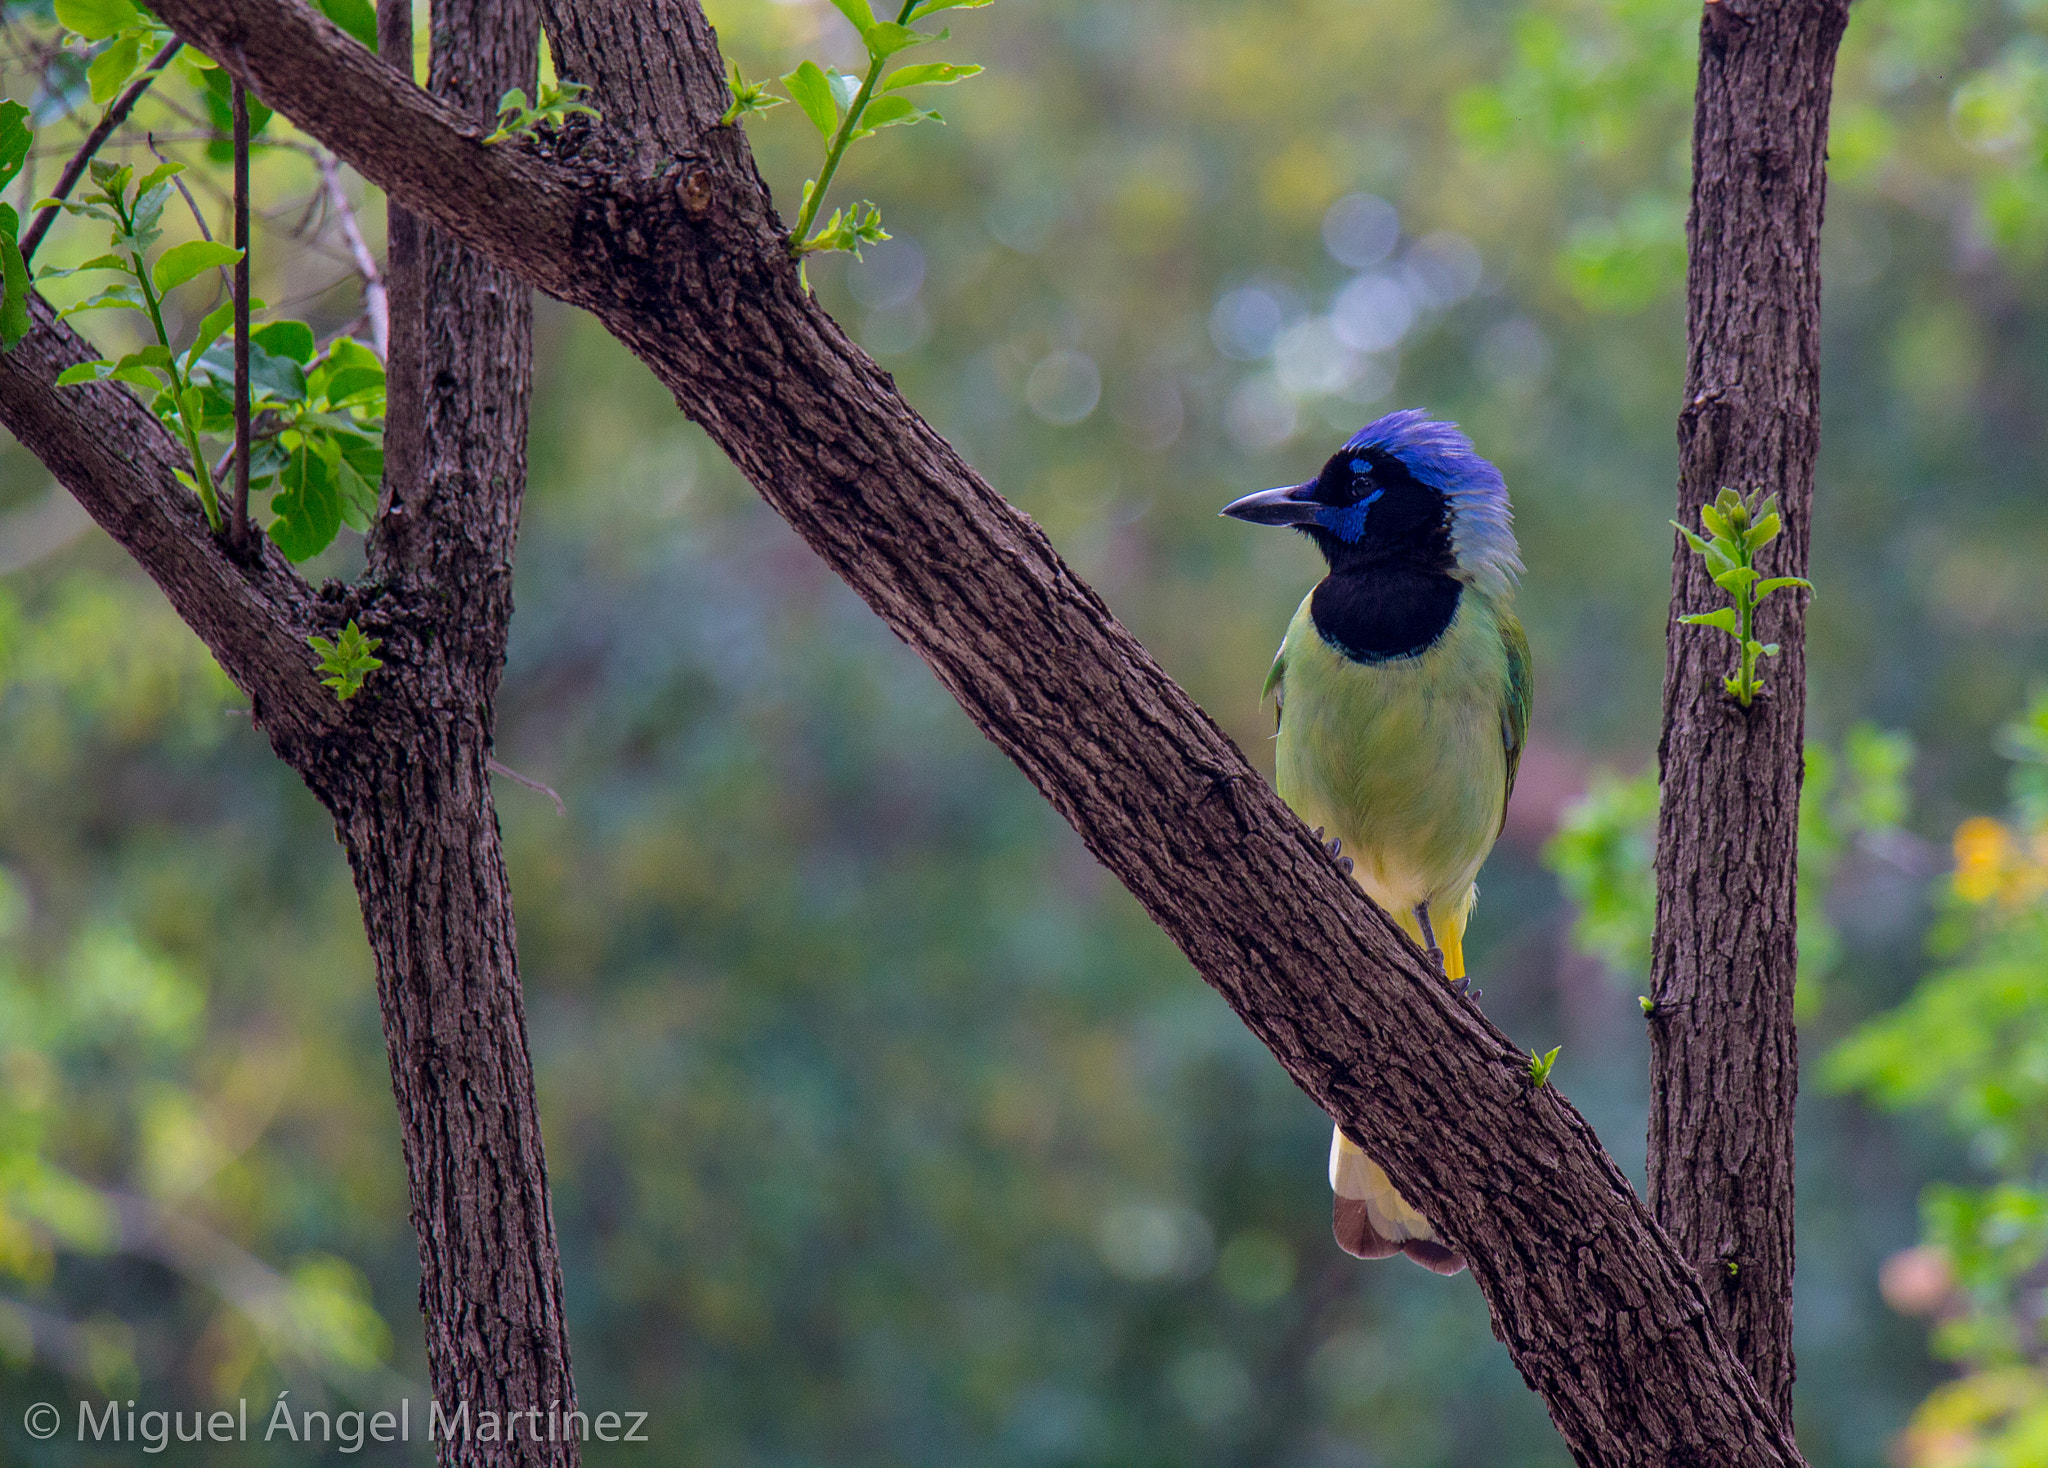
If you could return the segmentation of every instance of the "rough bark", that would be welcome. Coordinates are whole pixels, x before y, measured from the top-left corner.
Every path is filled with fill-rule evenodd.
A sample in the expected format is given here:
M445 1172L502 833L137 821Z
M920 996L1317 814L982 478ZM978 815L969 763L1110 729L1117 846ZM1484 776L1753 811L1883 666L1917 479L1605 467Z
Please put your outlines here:
M1803 594L1778 593L1762 607L1757 636L1784 649L1762 667L1770 688L1746 711L1724 689L1734 644L1718 630L1681 626L1677 617L1727 604L1700 559L1680 540L1674 551L1662 741L1649 1156L1649 1199L1659 1221L1700 1276L1726 1337L1788 1428L1792 1401L1793 1119L1797 1085L1795 887L1804 697ZM1820 236L1828 112L1835 53L1847 19L1848 0L1708 0L1703 18L1693 147L1694 185L1688 225L1688 369L1680 426L1679 520L1697 530L1699 508L1723 486L1778 494L1786 532L1765 554L1764 575L1805 575L1819 419Z
M551 1424L575 1405L562 1287L518 970L513 908L487 770L495 698L510 620L513 555L523 490L531 365L531 292L522 282L398 209L387 271L391 314L387 472L359 598L364 629L384 639L381 696L414 715L402 740L350 746L348 779L330 797L354 874L373 953L421 1263L421 1304L432 1387L449 1410L529 1415L516 1443L447 1442L441 1462L576 1464L578 1445ZM472 119L488 120L506 88L534 89L539 12L524 0L436 0L432 17L430 91ZM380 40L410 72L412 53L409 5L380 8Z
M1525 1055L1429 973L1418 954L1346 878L1226 739L1062 563L1042 534L963 464L802 290L740 131L711 125L724 105L720 63L699 9L685 0L586 0L547 9L561 71L592 83L605 118L528 147L481 147L481 128L413 88L297 0L159 0L158 13L407 206L526 279L592 311L646 360L773 504L928 663L992 739L1010 754L1308 1091L1375 1156L1468 1259L1499 1333L1583 1464L1799 1464L1778 1416L1728 1348L1697 1280L1565 1099L1530 1082ZM398 662L433 658L398 617L377 627ZM0 411L24 419L47 410L48 387L28 382Z

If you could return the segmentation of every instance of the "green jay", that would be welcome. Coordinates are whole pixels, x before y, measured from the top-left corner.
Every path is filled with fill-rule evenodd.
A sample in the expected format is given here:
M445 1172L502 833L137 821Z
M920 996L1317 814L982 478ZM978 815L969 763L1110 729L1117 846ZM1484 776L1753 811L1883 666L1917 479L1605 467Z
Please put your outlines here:
M1501 830L1528 728L1533 683L1527 640L1510 606L1519 563L1505 481L1456 426L1406 409L1380 417L1347 442L1310 482L1245 495L1221 512L1255 524L1298 528L1322 550L1330 571L1299 604L1265 684L1277 700L1276 787L1289 806L1347 857L1361 888L1431 955L1446 979L1466 990L1462 940L1476 895L1475 878ZM1456 1274L1465 1264L1340 1127L1333 1138L1330 1166L1336 1240L1358 1258L1380 1258L1401 1252L1439 1273Z

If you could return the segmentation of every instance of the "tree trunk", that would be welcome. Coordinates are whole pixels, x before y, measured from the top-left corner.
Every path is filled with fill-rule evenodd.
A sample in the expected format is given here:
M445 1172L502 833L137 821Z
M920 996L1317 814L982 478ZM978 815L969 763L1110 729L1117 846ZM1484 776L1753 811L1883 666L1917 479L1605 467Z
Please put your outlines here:
M1797 1085L1795 883L1804 699L1803 601L1781 592L1760 610L1758 637L1784 649L1761 667L1770 687L1745 711L1723 688L1734 644L1719 630L1681 626L1677 617L1727 604L1702 562L1681 539L1674 552L1663 722L1652 1028L1649 1198L1660 1224L1699 1274L1719 1324L1789 1431L1792 1393L1793 1121ZM1764 575L1805 575L1819 418L1819 248L1830 84L1847 0L1708 0L1702 22L1688 237L1688 368L1680 428L1679 520L1692 529L1721 486L1778 494L1785 527Z
M441 1462L576 1465L580 1451L559 1420L575 1406L562 1288L519 979L512 902L487 772L495 699L511 612L512 561L523 489L531 368L531 290L429 226L394 208L389 277L391 322L386 481L369 547L360 622L385 642L382 696L403 708L409 729L393 743L355 746L333 797L373 950L422 1268L421 1301L432 1387L447 1413L468 1404L472 1436L441 1445ZM506 88L534 89L539 13L524 0L436 0L429 89L471 117L487 121ZM386 2L379 15L382 49L411 74L410 5ZM474 1438L484 1412L525 1420L493 1445Z
M562 1292L518 973L513 911L487 772L494 701L511 610L510 574L523 486L531 359L531 292L500 270L394 206L387 227L390 348L385 487L370 547L363 622L387 642L383 653L412 727L388 747L365 747L334 795L373 950L422 1268L421 1303L434 1394L449 1412L527 1417L499 1446L452 1439L440 1449L443 1462L576 1463L558 1414L575 1409ZM488 119L505 88L532 88L539 18L530 3L435 5L429 88L472 117ZM413 58L411 5L404 0L379 5L380 52L409 77Z

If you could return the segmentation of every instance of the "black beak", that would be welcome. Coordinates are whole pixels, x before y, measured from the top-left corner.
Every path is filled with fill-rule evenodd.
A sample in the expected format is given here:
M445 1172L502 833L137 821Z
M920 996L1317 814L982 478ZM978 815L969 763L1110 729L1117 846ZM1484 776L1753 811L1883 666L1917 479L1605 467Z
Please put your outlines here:
M1263 490L1237 499L1223 508L1220 514L1257 524L1275 526L1299 525L1313 521L1322 506L1312 498L1317 488L1316 481L1303 484Z

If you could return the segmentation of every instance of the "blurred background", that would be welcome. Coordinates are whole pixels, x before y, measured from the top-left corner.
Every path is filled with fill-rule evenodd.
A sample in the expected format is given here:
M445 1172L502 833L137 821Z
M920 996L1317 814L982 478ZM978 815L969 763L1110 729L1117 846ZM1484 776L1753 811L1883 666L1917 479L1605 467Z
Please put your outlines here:
M1568 1455L1498 1344L1470 1280L1348 1260L1328 1236L1327 1122L899 642L771 515L644 370L589 320L542 302L532 463L498 757L564 800L499 782L583 1405L648 1412L652 1446L590 1447L589 1461L733 1465L1564 1465ZM1555 1078L1639 1183L1643 1164L1645 868L1662 666L1683 336L1683 224L1697 7L1672 0L1005 1L949 15L957 39L930 55L989 69L935 98L948 126L891 129L853 153L833 197L877 201L892 240L810 266L821 299L977 468L1024 510L1258 764L1271 765L1259 686L1292 608L1321 571L1309 544L1217 518L1230 497L1304 477L1365 420L1413 405L1462 422L1513 490L1538 688L1532 745L1468 944L1489 1014L1525 1047L1564 1046ZM2048 1463L2048 1393L2039 1368L2048 1066L2048 846L2048 712L2023 717L2048 674L2048 7L1969 0L1859 0L1838 72L1826 245L1825 426L1813 535L1809 791L1798 1237L1799 1439L1815 1465ZM0 447L0 1460L55 1465L132 1453L27 1437L26 1404L114 1395L165 1408L249 1401L369 1408L425 1393L414 1248L367 947L324 813L249 727L243 702L155 591L18 446ZM313 156L278 119L259 153L258 293L331 334L363 308ZM45 129L18 205L38 196L93 118L80 51L52 56L47 7L7 5L8 87ZM720 40L750 78L858 57L852 30L826 0L719 0ZM748 123L786 219L818 148L796 107ZM171 156L203 162L210 115L175 76L139 114ZM274 1441L167 1461L300 1462L313 1451ZM40 260L74 262L100 242L61 224ZM311 572L352 575L361 541L348 531ZM382 205L346 180L374 246Z

